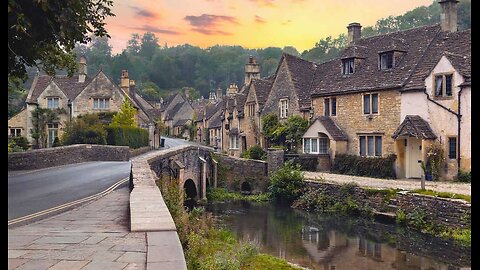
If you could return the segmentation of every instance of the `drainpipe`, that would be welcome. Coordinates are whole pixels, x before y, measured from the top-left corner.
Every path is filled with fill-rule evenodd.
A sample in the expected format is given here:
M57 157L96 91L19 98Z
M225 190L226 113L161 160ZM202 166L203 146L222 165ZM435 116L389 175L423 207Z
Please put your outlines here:
M460 140L461 128L460 124L461 122L460 105L460 101L461 93L463 89L463 87L462 86L458 93L458 113L457 113L441 104L431 98L430 97L426 90L426 88L424 89L424 93L427 97L427 101L428 100L439 106L457 117L458 124L457 151L457 174L460 170Z

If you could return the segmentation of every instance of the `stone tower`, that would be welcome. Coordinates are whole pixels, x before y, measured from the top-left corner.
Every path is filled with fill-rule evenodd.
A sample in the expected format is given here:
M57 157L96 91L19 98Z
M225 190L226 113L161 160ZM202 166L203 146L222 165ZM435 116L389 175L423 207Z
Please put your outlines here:
M260 66L256 61L256 59L252 56L249 57L249 61L245 66L245 83L244 81L245 87L250 83L252 79L257 78L259 79L260 77Z

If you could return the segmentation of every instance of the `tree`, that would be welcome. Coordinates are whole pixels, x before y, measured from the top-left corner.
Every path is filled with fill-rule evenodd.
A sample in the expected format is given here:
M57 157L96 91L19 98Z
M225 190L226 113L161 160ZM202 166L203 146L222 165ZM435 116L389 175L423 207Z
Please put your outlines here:
M113 116L112 123L109 125L112 127L136 127L136 123L135 118L136 114L136 110L133 106L131 102L126 98L125 98L122 104L120 111Z
M108 36L105 26L104 19L110 16L114 16L110 8L113 4L113 0L64 0L32 1L8 0L8 76L14 76L25 79L26 70L25 66L38 66L43 68L48 74L53 75L56 68L66 68L71 76L78 67L72 52L77 42L85 43L91 40L88 34L92 33L97 36Z
M65 145L78 144L99 144L103 145L106 144L106 134L105 125L100 118L100 114L93 113L91 114L87 114L81 115L76 118L70 122L67 123L65 129L61 139L61 144Z
M43 148L47 146L47 138L48 140L47 133L46 129L48 125L46 124L59 120L58 114L67 112L63 109L57 109L53 110L46 108L35 107L37 108L32 112L32 123L33 127L30 131L32 137L35 141L34 148Z
M140 49L140 37L138 33L133 33L130 40L128 40L127 45L127 52L135 54L139 53Z
M25 89L23 88L21 84L21 80L17 78L8 76L8 118L10 118L17 114L22 108L23 107L25 103L26 93Z
M298 56L300 56L300 54L296 48L292 46L286 46L283 48L283 52L287 53L291 55Z
M267 115L262 118L262 128L264 136L268 143L275 143L276 139L275 131L279 126L280 124L277 115L273 113Z
M152 58L156 51L160 48L158 44L158 39L153 32L147 32L142 36L140 49L139 54L145 58L149 59Z
M199 91L192 87L183 87L180 91L187 96L188 100L192 101L195 100L199 99L201 95Z

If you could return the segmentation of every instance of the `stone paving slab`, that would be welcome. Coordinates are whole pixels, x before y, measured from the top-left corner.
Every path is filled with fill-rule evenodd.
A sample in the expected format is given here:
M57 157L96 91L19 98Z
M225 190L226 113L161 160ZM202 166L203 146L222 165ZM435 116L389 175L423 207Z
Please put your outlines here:
M117 190L99 199L67 212L33 223L8 230L8 269L34 269L38 270L49 269L87 270L92 269L98 270L133 269L145 270L147 266L147 241L145 232L129 232L129 189L125 187Z
M421 189L420 179L382 179L366 177L346 175L337 174L321 172L312 172L304 171L303 173L306 179L314 180L317 179L324 179L324 182L342 184L352 182L356 182L359 186L379 189L396 188L407 190ZM425 188L428 189L440 192L450 192L458 194L471 195L471 184L469 183L447 182L425 181Z

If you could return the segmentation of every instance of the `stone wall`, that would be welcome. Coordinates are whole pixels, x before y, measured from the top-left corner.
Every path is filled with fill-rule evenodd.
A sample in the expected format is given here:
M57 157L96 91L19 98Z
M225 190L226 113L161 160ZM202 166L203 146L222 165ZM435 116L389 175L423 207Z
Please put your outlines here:
M470 227L471 219L471 204L461 200L457 200L435 197L426 195L398 192L391 198L396 200L398 209L403 211L407 215L416 212L423 212L429 222L455 228L461 228ZM307 179L307 185L312 188L321 190L328 195L337 197L338 199L343 200L350 194L352 199L362 206L367 205L377 211L382 212L387 212L387 205L391 203L385 199L386 193L377 192L379 193L370 192L362 187L354 186L346 187L341 185L328 183L309 181Z
M149 146L144 146L146 147L142 147L135 149L130 149L129 152L130 154L130 158L143 154L151 150L151 147Z
M275 173L278 169L282 167L284 163L284 150L274 149L269 149L268 148L267 153L268 174L269 175Z
M223 155L216 154L214 157L218 162L218 175L217 186L226 188L233 191L240 191L241 189L242 183L246 182L250 185L252 193L256 193L265 192L268 185L267 166L267 162L263 161L239 158Z
M129 150L128 146L115 146L99 145L79 144L75 145L58 147L35 150L25 152L9 153L8 156L8 170L31 170L57 166L90 161L129 161Z
M291 160L295 163L302 165L302 170L307 171L330 171L331 165L330 156L327 154L285 154L285 161Z

